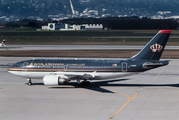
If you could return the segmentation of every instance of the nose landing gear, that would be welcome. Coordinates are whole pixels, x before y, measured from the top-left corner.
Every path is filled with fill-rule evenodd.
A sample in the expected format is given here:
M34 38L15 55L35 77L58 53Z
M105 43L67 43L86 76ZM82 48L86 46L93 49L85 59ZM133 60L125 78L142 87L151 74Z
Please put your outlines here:
M31 78L29 78L28 80L27 78L28 84L30 87L32 84Z

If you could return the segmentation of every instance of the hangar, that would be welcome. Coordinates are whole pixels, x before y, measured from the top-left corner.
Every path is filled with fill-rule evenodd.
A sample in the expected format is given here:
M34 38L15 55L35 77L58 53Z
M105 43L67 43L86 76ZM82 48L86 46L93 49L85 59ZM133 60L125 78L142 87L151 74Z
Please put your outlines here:
M72 25L68 24L52 23L48 23L48 26L42 26L42 29L41 30L51 31L58 30L66 31L71 30L103 30L103 25L101 24L83 24L79 25L73 24Z

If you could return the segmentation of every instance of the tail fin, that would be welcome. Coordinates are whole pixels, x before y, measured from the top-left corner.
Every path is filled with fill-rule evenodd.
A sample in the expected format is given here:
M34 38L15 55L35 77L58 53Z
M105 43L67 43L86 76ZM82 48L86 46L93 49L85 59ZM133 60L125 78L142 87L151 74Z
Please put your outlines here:
M148 43L140 52L135 55L136 56L131 57L131 59L136 59L151 60L159 60L161 56L167 42L171 32L173 31L170 30L162 30L158 32Z

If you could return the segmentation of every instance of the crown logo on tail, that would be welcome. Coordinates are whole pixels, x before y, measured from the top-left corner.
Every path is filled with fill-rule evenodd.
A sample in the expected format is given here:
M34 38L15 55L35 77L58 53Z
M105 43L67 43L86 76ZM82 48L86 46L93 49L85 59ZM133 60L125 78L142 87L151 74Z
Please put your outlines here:
M150 49L154 52L160 52L163 48L163 46L159 44L156 43L156 44L150 46Z

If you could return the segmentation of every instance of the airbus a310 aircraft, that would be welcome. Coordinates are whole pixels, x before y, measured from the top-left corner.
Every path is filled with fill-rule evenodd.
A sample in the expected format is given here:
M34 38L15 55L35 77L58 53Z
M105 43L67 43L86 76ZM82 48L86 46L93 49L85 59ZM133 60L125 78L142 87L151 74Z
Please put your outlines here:
M45 85L58 85L63 84L72 80L76 80L77 82L77 86L75 87L81 87L85 86L90 83L89 82L90 80L94 80L113 79L117 78L131 75L146 71L151 69L163 66L169 64L169 60L163 60L161 61L159 60L161 56L170 35L171 31L172 30L161 30L155 35L141 51L134 56L128 59L124 60L115 60L107 59L109 60L95 59L37 59L27 60L19 62L16 63L9 68L8 67L8 72L20 76L27 78L29 86L30 85L32 84L31 79L33 78L40 79L38 78L43 79L44 86Z

